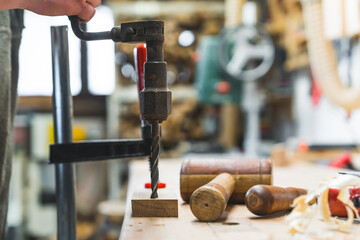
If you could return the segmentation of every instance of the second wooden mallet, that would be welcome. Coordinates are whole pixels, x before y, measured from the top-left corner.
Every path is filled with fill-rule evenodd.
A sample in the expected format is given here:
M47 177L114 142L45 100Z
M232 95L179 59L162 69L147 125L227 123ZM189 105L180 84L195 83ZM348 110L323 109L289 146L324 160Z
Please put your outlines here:
M191 196L190 201L190 207L193 214L201 221L214 221L220 218L226 208L229 199L234 190L235 186L235 181L234 177L230 174L226 173L221 173L215 178L211 181L195 190Z

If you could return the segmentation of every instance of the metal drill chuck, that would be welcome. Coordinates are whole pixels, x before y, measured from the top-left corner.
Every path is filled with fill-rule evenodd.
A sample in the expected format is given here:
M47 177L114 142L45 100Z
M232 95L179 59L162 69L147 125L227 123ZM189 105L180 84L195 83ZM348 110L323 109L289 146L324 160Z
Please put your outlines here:
M151 121L157 121L161 122L167 119L168 115L170 115L172 110L171 103L171 91L169 91L167 87L166 76L166 62L146 62L144 66L145 70L144 77L145 75L145 85L144 90L140 92L140 105L141 113L146 120Z
M151 153L149 158L151 177L151 185L152 191L151 198L157 198L158 196L157 191L159 179L159 173L158 166L160 150L160 128L159 123L167 119L168 116L171 112L171 92L167 89L166 68L166 63L163 61L149 61L149 55L147 55L147 61L144 65L144 88L140 93L140 107L141 115L150 123L152 130L152 142ZM157 55L161 59L161 55ZM148 46L147 49L149 53Z

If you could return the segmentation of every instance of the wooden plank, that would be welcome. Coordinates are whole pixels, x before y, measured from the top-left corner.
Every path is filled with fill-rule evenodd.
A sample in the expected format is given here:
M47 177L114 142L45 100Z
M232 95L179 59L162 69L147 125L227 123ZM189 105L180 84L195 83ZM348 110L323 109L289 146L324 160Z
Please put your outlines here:
M178 201L177 196L175 192L167 189L158 189L158 198L154 199L150 199L151 191L152 190L148 189L140 192L135 192L131 201L132 209L132 217L178 217Z
M288 232L289 226L289 222L285 219L286 215L282 215L274 217L258 217L253 214L243 205L238 204L234 205L229 204L220 219L215 222L199 222L191 212L189 204L185 204L180 198L179 183L179 177L181 161L160 159L159 165L160 181L166 182L168 186L176 187L176 191L179 201L179 218L136 218L131 216L131 198L136 188L143 187L144 183L149 181L148 165L147 161L133 161L130 165L130 178L126 211L120 238L121 240L158 239L205 239L210 240L249 239L253 240L268 239L285 240L294 238ZM282 187L293 187L308 188L312 187L322 179L337 176L337 170L319 166L308 163L298 163L284 167L275 167L273 174L274 185ZM355 224L347 232L332 231L319 217L312 221L311 225L314 231L323 232L333 234L332 239L342 240L349 239L355 239L360 233L360 229L359 225Z

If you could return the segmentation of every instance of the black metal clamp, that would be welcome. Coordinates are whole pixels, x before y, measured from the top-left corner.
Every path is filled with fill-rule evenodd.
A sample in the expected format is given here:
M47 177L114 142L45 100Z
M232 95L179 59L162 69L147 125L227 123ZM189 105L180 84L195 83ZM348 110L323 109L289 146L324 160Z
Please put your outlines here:
M89 141L77 142L58 144L54 144L50 146L50 163L68 163L79 162L94 161L114 159L129 158L145 156L149 156L151 152L151 141L144 139L124 139L120 140L103 140Z
M143 135L143 139L129 140L110 140L88 141L72 143L57 143L50 146L50 163L65 163L104 160L118 158L126 158L144 156L150 155L151 142ZM113 27L110 31L98 32L86 32L81 29L81 24L76 16L69 16L74 34L79 38L86 41L111 39L115 42L133 43L140 42L146 42L147 46L147 62L156 66L158 65L163 66L164 23L161 21L145 21L122 23L120 27ZM166 75L166 67L156 68L157 75Z

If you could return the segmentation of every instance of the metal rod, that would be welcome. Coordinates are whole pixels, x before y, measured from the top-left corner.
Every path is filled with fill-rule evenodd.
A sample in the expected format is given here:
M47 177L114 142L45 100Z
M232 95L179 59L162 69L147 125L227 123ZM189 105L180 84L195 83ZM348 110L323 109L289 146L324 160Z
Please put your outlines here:
M77 16L69 16L69 19L71 23L72 28L74 33L79 39L88 41L97 40L101 40L112 39L112 36L111 31L97 32L91 33L93 32L87 32L85 31L81 28L81 24Z
M86 41L85 40L81 40L80 42L81 66L80 65L81 73L81 90L80 94L84 96L84 95L88 96L91 95L89 91L88 76L88 46ZM87 29L87 25L85 24L81 24L85 30Z
M53 99L52 97L53 107L54 135L56 144L72 142L72 101L70 89L69 62L68 43L67 26L59 26L57 27L51 27L52 60L53 76ZM57 212L57 240L76 240L76 221L75 198L74 175L74 169L73 164L66 163L68 164L56 164L55 168L56 174L56 190Z

